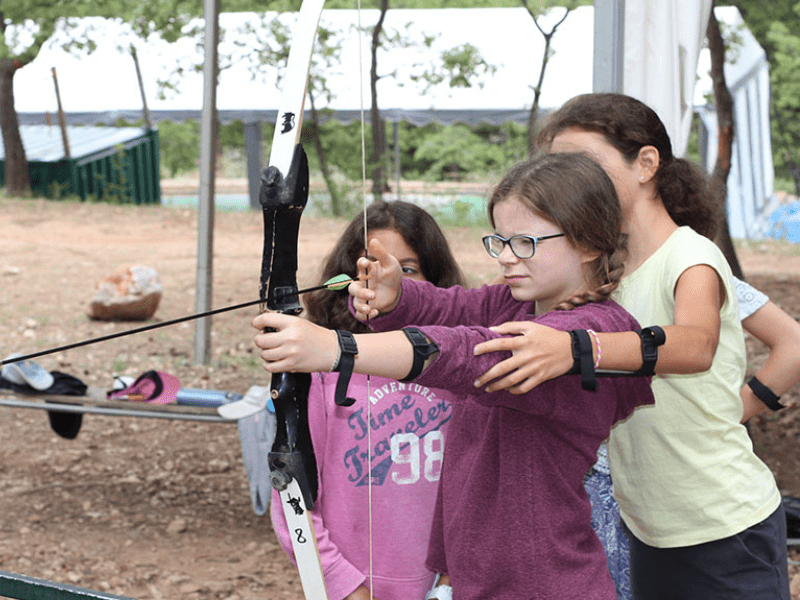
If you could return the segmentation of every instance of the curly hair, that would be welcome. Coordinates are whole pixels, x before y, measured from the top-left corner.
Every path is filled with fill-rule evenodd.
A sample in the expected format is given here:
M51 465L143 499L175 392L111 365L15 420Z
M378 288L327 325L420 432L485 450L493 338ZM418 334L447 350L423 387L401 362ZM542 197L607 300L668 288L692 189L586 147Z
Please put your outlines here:
M376 201L366 208L366 226L368 232L386 229L397 231L406 243L418 256L421 272L426 280L439 287L463 286L465 280L450 249L444 233L430 214L418 206L402 201ZM361 333L368 330L366 325L353 317L348 308L348 293L346 289L338 292L324 290L307 294L305 298L306 315L309 320L324 327ZM319 284L339 274L355 277L357 273L356 260L364 254L364 216L361 212L349 224L323 263Z
M494 226L493 208L511 197L519 199L534 213L556 224L564 234L571 245L584 251L598 253L598 258L588 264L589 289L561 301L554 309L567 310L587 303L606 300L617 287L622 277L627 249L627 236L621 231L622 215L620 204L612 181L601 167L588 157L578 154L555 153L542 155L515 165L494 189L488 206L490 223Z
M654 146L659 153L660 163L655 176L657 192L671 218L680 226L686 225L712 240L721 217L709 191L708 178L698 166L688 160L674 156L669 136L663 123L655 112L644 103L627 95L612 93L591 93L574 97L549 116L537 136L537 146L541 149L548 150L554 138L566 129L573 128L599 133L631 163L636 159L642 146Z

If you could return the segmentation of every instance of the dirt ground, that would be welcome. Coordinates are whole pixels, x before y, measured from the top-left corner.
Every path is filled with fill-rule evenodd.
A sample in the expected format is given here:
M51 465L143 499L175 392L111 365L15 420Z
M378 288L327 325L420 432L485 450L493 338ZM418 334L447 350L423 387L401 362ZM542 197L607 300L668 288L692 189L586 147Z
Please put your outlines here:
M256 517L251 507L236 425L86 415L78 439L65 441L50 430L44 411L0 407L0 569L142 599L233 600L303 597L294 568L278 546L267 517ZM125 207L0 198L0 353L30 352L133 327L129 324L91 322L85 314L96 283L124 264L145 264L158 270L165 293L154 320L162 321L194 312L197 212L157 207ZM70 373L90 385L110 386L114 375L136 375L153 368L175 374L184 386L243 392L266 379L251 350L253 308L217 316L213 321L211 366L193 365L193 323L180 325L36 359L44 368ZM215 216L214 307L257 299L262 237L260 214L220 213ZM790 246L768 243L742 249L739 256L748 279L794 316L800 316L800 254ZM751 427L756 449L774 471L782 491L800 497L800 455L795 447L800 433L800 411L789 409L776 416L756 417ZM343 221L308 218L301 223L300 286L313 283L321 260L345 225ZM491 279L495 268L478 243L483 232L475 229L448 229L448 237L473 286ZM765 347L748 339L751 366L765 359ZM800 404L800 385L786 395Z

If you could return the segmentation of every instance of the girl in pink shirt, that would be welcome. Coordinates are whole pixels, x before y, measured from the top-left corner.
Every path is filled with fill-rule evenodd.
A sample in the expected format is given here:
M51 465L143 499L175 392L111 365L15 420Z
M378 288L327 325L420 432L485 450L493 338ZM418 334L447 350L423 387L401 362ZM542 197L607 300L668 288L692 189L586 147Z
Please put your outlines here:
M452 414L449 391L385 378L354 374L349 383L348 396L363 400L347 408L333 402L339 373L314 373L308 402L308 419L319 474L319 493L312 514L329 600L371 598L382 600L422 599L434 580L424 563L443 457L446 431ZM463 278L442 232L429 213L412 204L400 201L372 203L367 210L368 238L378 240L399 259L403 277L445 287L463 283ZM320 291L306 296L307 319L316 324L354 332L366 332L368 328L349 313L347 292ZM341 273L356 277L356 261L364 253L364 217L362 213L353 219L324 263L320 283ZM274 492L270 515L281 545L293 558L292 546L278 494ZM368 479L372 475L372 501L370 507ZM370 508L372 516L372 536L369 531ZM373 563L370 573L370 543Z

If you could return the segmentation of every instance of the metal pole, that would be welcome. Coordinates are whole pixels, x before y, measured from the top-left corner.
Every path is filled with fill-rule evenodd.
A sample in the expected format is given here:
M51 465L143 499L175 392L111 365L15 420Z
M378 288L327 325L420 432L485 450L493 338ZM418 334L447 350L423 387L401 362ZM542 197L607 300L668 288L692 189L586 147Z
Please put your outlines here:
M397 184L397 199L401 200L401 166L400 161L399 138L399 122L395 121L393 124L393 133L394 153L395 169Z
M623 89L625 20L625 0L595 0L594 7L593 92L611 92L622 93Z
M14 408L35 409L68 413L89 414L95 414L109 416L177 420L200 421L220 423L229 423L236 422L217 415L186 412L174 412L97 406L77 405L49 402L36 402L21 400L0 398L0 405Z
M263 129L261 121L257 121L244 124L245 147L248 179L249 201L249 205L252 210L261 210L260 200L259 202L260 179L262 164L262 145Z
M203 104L201 120L201 146L198 212L198 246L196 296L196 312L205 312L210 308L212 301L213 271L213 235L217 129L216 89L218 66L218 47L219 29L218 18L220 7L220 0L204 0L205 29L204 44L204 69ZM196 321L194 363L198 365L208 364L210 360L210 343L211 321L209 317Z

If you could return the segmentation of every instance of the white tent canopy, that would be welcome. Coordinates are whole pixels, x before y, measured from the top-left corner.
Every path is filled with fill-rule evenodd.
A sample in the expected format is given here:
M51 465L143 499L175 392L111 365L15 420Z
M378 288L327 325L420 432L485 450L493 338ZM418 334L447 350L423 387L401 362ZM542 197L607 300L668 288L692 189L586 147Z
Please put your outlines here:
M488 9L389 10L385 24L386 31L398 31L421 42L423 36L438 36L429 48L423 45L379 51L378 62L381 74L388 74L377 84L380 109L410 121L473 122L484 117L498 123L512 118L523 123L533 99L532 84L536 79L543 52L543 40L525 9ZM72 57L60 48L61 33L41 51L38 57L15 76L16 106L20 114L54 112L56 105L50 68L57 67L62 101L71 123L109 122L123 115L140 116L141 100L128 47L136 44L148 105L155 118L194 119L202 104L202 74L191 67L202 63L202 46L189 37L170 45L154 34L144 43L135 36L127 24L112 20L90 18L81 20L80 29L95 28L98 50L85 57ZM254 13L221 13L221 68L216 106L225 120L260 118L264 111L276 111L280 97L275 66L264 68L254 80L251 69L257 61L256 53L238 48L233 42L264 46L273 39L267 24L275 18L290 27L294 17L293 13L259 15ZM362 36L363 59L359 60L358 13L352 10L325 10L320 26L335 32L335 39L342 44L337 64L319 69L334 97L328 106L353 119L361 108L361 81L364 107L369 109L369 36ZM576 94L591 91L591 49L593 14L591 6L573 11L554 37L555 49L543 87L541 106L555 107ZM412 78L426 69L441 63L441 51L471 43L497 71L481 76L473 88L451 88L444 82L425 92ZM177 81L177 89L159 97L158 80ZM377 10L364 10L360 22L370 26L377 20ZM178 80L172 73L177 65L185 69ZM556 18L562 9L554 9L550 17ZM318 99L319 108L327 104Z
M387 32L398 31L419 42L424 36L436 36L432 44L380 50L377 61L383 78L378 83L378 104L391 120L399 118L413 122L526 121L543 52L544 41L524 8L478 9L388 10L385 25ZM44 122L45 113L55 114L57 106L50 68L57 68L63 106L71 124L112 123L120 117L141 118L142 103L129 46L136 45L143 76L147 103L156 120L197 118L202 105L202 73L194 68L202 63L203 47L195 38L182 38L170 44L154 33L145 42L135 35L128 24L113 19L81 18L77 31L93 31L98 50L89 55L75 56L60 48L67 36L63 31L54 35L35 60L15 75L16 107L23 123ZM272 42L268 24L275 19L291 28L294 13L221 13L221 65L216 106L224 120L253 120L277 109L280 95L277 66L262 67L254 78L257 56L250 49ZM325 10L320 26L335 32L334 39L341 43L337 64L316 71L325 77L333 96L330 102L317 98L318 108L329 108L349 118L363 106L369 110L369 37L357 38L358 11L349 10ZM552 39L552 54L543 84L540 106L554 109L572 96L592 91L593 7L580 7L572 11ZM671 30L659 25L666 17L649 10L636 11L637 3L627 2L626 91L656 107L662 95L643 84L648 73L656 72L660 57L651 49L637 52L630 40L633 32L643 28ZM426 90L412 79L424 70L441 64L441 52L467 44L475 46L494 72L479 75L471 88L451 88L446 81ZM747 43L730 69L735 80L749 75L747 67L764 56L761 47ZM707 58L698 66L694 103L703 106L710 87ZM721 7L714 11L720 20L731 25L741 24L741 17L734 7ZM693 97L686 89L690 85L670 79L668 88L678 88L683 97L674 102L684 105ZM542 23L546 30L563 15L563 8L553 8ZM366 28L377 20L377 10L362 10L361 21ZM160 90L158 81L171 81L175 89Z
M702 47L711 6L711 0L671 0L658 2L626 2L624 20L624 71L622 91L644 102L658 113L664 123L671 138L674 153L679 156L685 155L693 113L693 104L698 56ZM701 94L699 103L705 103Z
M389 10L384 29L418 41L432 35L433 43L381 50L377 59L382 77L378 84L378 103L387 121L407 121L418 125L428 123L526 122L543 53L543 39L524 8L477 9ZM136 45L147 101L153 121L199 119L202 106L202 73L193 67L202 63L203 47L192 37L170 44L154 34L145 42L135 36L126 23L89 17L80 21L79 29L94 28L98 49L88 56L74 57L60 49L66 34L58 33L33 62L15 75L16 107L22 124L42 124L57 111L51 68L57 68L62 103L70 124L113 124L119 118L134 122L142 117L142 103L129 46ZM729 195L730 232L737 238L763 234L768 209L774 202L769 123L768 67L762 50L745 28L738 32L744 41L725 71L736 100L737 136ZM696 40L679 49L677 62L684 61L683 75L659 75L660 87L641 83L652 80L660 60L656 43L632 39L633 33L654 30L669 43L675 38L678 16L665 14L661 3L627 1L626 10L625 91L651 104L663 114L678 151L685 146L685 124L692 111L686 109L692 98L689 88L696 74L689 67L704 30L702 11L691 29ZM279 101L278 68L265 66L253 77L257 55L248 49L273 43L268 24L276 19L290 28L295 14L222 13L221 18L221 70L217 92L218 118L223 122L238 120L250 123L274 122ZM317 107L332 109L332 118L348 122L358 118L360 107L369 110L369 36L357 37L358 13L352 10L325 10L321 24L341 46L335 64L316 69L326 78L332 99L317 98ZM581 7L571 12L552 38L552 53L542 88L541 109L555 108L572 96L592 91L594 7ZM468 44L474 45L493 70L480 75L471 88L451 88L446 81L426 90L413 78L441 63L441 52ZM702 51L697 71L693 107L702 117L710 136L701 151L712 166L716 151L715 116L703 97L711 91L706 50ZM716 18L732 27L742 24L736 7L715 8ZM545 31L562 16L564 9L553 8L543 22ZM364 10L360 21L367 29L377 21L377 10ZM659 102L680 106L674 121ZM160 95L158 80L171 80L176 86ZM182 76L175 78L175 67L183 67Z

